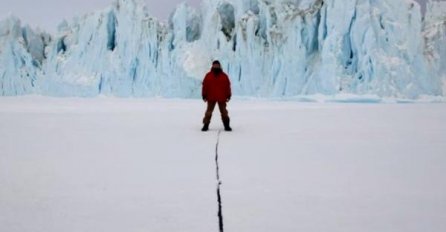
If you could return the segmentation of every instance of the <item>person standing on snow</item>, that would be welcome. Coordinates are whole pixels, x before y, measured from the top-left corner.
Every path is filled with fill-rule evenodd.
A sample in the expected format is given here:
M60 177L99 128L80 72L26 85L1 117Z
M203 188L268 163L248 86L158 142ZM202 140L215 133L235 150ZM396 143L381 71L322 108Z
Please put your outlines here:
M205 76L202 87L202 95L204 102L207 102L207 109L203 121L204 127L203 125L202 131L208 131L212 116L214 110L216 105L218 104L225 130L226 131L232 131L230 124L230 120L227 109L227 104L231 99L232 94L231 89L231 84L227 74L223 72L220 62L216 60L213 62L211 71Z

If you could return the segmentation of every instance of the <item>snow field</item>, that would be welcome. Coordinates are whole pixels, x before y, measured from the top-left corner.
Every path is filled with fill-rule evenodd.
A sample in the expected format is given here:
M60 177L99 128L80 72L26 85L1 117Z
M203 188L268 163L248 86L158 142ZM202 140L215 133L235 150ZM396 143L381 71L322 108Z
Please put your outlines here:
M361 104L281 102L252 100L236 100L228 105L235 132L220 134L218 149L224 231L417 231L443 232L446 228L446 148L444 141L446 134L446 107L442 104ZM16 232L101 231L115 232L158 231L219 231L215 153L218 132L222 126L216 110L210 132L199 132L205 105L195 100L131 99L99 98L95 99L59 99L34 97L0 98L0 231Z

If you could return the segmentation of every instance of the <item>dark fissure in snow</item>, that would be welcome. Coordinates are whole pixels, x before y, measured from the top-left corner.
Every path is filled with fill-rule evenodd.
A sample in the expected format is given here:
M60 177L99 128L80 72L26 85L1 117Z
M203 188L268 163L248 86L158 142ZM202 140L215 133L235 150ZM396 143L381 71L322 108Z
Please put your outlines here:
M219 152L218 154L219 148L219 144L220 140L221 130L219 130L217 136L217 140L215 152L216 171L217 185L217 191L218 209L219 229L220 232L224 232L223 214L222 210L222 206L221 187L220 171L219 160Z

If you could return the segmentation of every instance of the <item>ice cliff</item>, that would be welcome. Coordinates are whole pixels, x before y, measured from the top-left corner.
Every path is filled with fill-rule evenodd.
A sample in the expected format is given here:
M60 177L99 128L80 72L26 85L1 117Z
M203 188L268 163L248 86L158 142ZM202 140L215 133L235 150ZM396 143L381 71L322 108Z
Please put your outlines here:
M281 97L315 94L331 95L340 93L376 95L383 97L416 98L422 95L443 95L446 69L446 4L442 2L429 2L424 20L419 4L411 0L354 0L350 1L328 0L205 0L198 10L181 3L165 25L149 15L150 10L137 0L117 0L109 8L61 23L58 34L52 36L21 26L19 19L9 18L0 23L0 95L39 94L57 96L94 96L101 95L148 97L153 96L176 97L199 97L201 82L213 59L219 59L230 76L235 94L240 96Z
M27 26L26 27L22 27L19 19L10 16L9 18L0 22L0 96L5 95L9 96L14 95L21 95L35 92L37 87L36 82L41 71L42 65L46 57L45 58L44 46L50 42L50 35L43 33L35 32Z
M442 79L443 83L443 95L446 91L446 2L434 2L430 1L432 2L428 2L423 34L425 41L426 48L425 51L425 55L428 60L429 67L437 77Z

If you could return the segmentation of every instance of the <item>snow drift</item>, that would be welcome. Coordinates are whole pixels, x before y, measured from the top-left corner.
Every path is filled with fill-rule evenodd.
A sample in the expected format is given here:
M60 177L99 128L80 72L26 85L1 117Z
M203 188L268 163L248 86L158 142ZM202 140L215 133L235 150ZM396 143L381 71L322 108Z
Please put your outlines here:
M201 80L213 59L219 59L231 77L235 96L284 97L315 94L365 94L383 97L416 98L422 95L443 95L443 86L446 70L442 65L446 59L445 35L446 27L446 4L439 2L430 2L424 20L421 14L420 6L413 0L353 1L327 0L205 0L199 10L183 4L179 5L166 25L151 17L143 3L136 0L117 0L108 8L61 24L57 35L50 36L21 25L19 19L9 18L0 23L0 95L39 94L57 96L92 96L103 95L148 97L153 96L176 97L199 97Z

